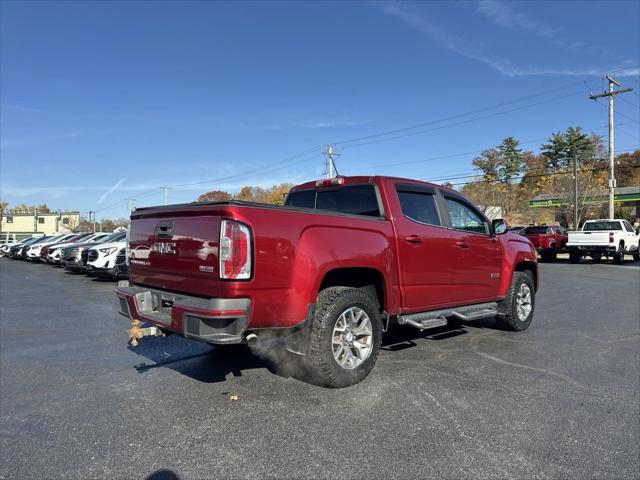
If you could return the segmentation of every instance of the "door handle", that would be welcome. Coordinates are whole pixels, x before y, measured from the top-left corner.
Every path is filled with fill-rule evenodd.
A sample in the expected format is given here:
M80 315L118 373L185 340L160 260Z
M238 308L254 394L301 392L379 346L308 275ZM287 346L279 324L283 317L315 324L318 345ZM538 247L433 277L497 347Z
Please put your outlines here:
M456 241L455 244L460 248L468 248L469 246L467 242L463 241Z
M418 244L423 242L420 236L416 235L409 235L404 237L404 240L410 243Z

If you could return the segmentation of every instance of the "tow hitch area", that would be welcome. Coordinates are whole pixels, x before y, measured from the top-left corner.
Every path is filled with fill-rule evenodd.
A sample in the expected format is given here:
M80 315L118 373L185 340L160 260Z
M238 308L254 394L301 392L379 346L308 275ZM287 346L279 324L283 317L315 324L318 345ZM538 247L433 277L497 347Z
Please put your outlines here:
M161 329L155 326L145 327L141 328L142 322L136 319L131 319L131 328L127 330L128 335L130 339L130 346L135 347L139 344L138 340L143 338L145 336L165 336Z

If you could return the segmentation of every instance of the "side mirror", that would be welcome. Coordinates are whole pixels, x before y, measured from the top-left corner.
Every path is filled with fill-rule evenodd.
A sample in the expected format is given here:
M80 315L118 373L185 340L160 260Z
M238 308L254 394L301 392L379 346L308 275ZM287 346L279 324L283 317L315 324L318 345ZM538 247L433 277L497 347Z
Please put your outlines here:
M508 225L505 219L496 219L492 221L492 228L495 235L500 235L506 233L508 229Z

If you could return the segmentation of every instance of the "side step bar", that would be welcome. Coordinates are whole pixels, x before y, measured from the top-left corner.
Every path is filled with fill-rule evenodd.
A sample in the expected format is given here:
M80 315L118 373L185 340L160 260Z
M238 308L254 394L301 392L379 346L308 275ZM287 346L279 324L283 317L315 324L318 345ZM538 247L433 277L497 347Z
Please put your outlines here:
M422 330L444 326L448 323L447 317L455 317L464 321L471 321L493 316L497 315L498 311L498 306L497 302L489 302L480 304L464 306L419 313L398 316L398 324L407 324Z

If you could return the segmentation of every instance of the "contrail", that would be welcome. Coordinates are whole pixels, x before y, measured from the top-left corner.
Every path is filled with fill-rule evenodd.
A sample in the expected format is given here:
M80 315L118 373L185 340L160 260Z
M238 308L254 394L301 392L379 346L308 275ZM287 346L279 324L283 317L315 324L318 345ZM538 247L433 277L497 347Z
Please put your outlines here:
M106 198L120 187L127 179L128 178L122 178L112 186L104 193L102 195L99 199L97 203L99 204L103 202Z

